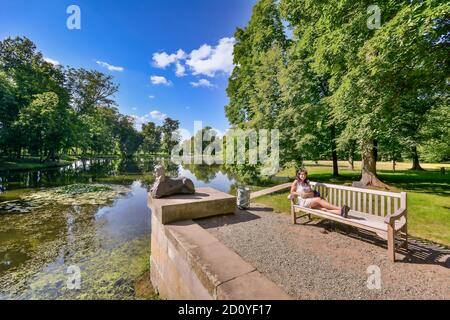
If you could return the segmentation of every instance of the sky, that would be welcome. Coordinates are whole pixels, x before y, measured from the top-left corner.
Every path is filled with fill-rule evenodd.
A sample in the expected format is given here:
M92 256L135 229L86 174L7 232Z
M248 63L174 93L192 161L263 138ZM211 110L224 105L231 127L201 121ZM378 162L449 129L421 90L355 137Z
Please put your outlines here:
M31 39L49 63L94 69L112 75L120 88L115 97L120 112L134 117L138 126L148 120L160 124L166 116L181 121L181 128L194 132L194 121L202 121L204 126L210 126L224 132L230 127L223 111L228 102L226 91L228 77L233 69L232 56L234 40L233 36L237 27L245 27L250 17L255 0L126 0L0 0L0 39L18 36L25 36ZM72 10L67 11L70 5L76 5L80 10L80 29L69 29L66 24L77 25Z

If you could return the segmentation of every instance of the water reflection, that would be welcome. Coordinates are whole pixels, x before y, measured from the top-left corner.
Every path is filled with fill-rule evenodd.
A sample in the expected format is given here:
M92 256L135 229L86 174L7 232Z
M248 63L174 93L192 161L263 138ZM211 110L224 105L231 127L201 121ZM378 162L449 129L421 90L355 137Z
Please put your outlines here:
M60 205L53 203L43 208L36 209L27 214L0 214L0 299L36 299L75 298L86 299L133 298L132 284L124 285L140 275L146 267L150 250L150 212L147 206L147 195L149 187L153 181L153 172L155 164L163 164L170 176L182 175L192 179L197 187L212 187L228 193L237 181L220 166L180 166L169 164L165 158L116 160L106 159L81 160L62 168L24 172L0 173L0 189L6 192L0 194L0 201L20 198L24 193L77 183L102 183L119 184L129 186L131 190L126 196L120 197L104 205ZM80 292L67 291L64 286L67 267L74 264L79 265L83 272L84 286Z
M179 168L179 175L184 176L193 180L195 185L197 188L206 187L211 187L227 193L229 193L237 182L224 168L219 166L197 165L186 165Z

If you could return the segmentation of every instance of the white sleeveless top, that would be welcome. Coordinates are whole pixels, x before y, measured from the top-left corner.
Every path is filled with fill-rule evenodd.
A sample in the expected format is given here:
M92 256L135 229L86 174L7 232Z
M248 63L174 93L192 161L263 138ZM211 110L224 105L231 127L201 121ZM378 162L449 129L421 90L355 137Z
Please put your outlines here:
M303 192L304 193L308 193L312 192L312 189L309 183L303 184L301 182L297 182L297 192L299 193Z

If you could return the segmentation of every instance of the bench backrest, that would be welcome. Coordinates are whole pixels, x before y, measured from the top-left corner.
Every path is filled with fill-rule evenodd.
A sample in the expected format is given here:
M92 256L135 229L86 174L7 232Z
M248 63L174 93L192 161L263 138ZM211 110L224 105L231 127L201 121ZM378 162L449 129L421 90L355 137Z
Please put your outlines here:
M406 193L404 192L399 193L382 191L344 186L321 183L311 182L311 186L317 191L320 192L322 198L337 206L347 205L356 211L362 212L378 216L384 217L390 214L394 214L399 208L407 209Z

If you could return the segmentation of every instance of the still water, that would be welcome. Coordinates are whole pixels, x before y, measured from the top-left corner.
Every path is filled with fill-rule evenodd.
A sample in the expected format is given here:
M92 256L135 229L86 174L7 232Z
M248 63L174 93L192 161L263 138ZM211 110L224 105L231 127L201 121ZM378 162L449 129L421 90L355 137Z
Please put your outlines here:
M180 167L164 163L164 159L107 160L82 160L63 168L14 173L0 173L0 299L126 299L149 298L140 294L136 284L138 278L146 276L150 251L150 211L147 206L147 193L153 181L153 169L155 164L163 162L171 175L181 175L192 179L197 187L209 186L229 193L237 183L234 178L219 167L203 166ZM112 189L101 192L65 194L59 190L73 184L96 186L100 184Z

